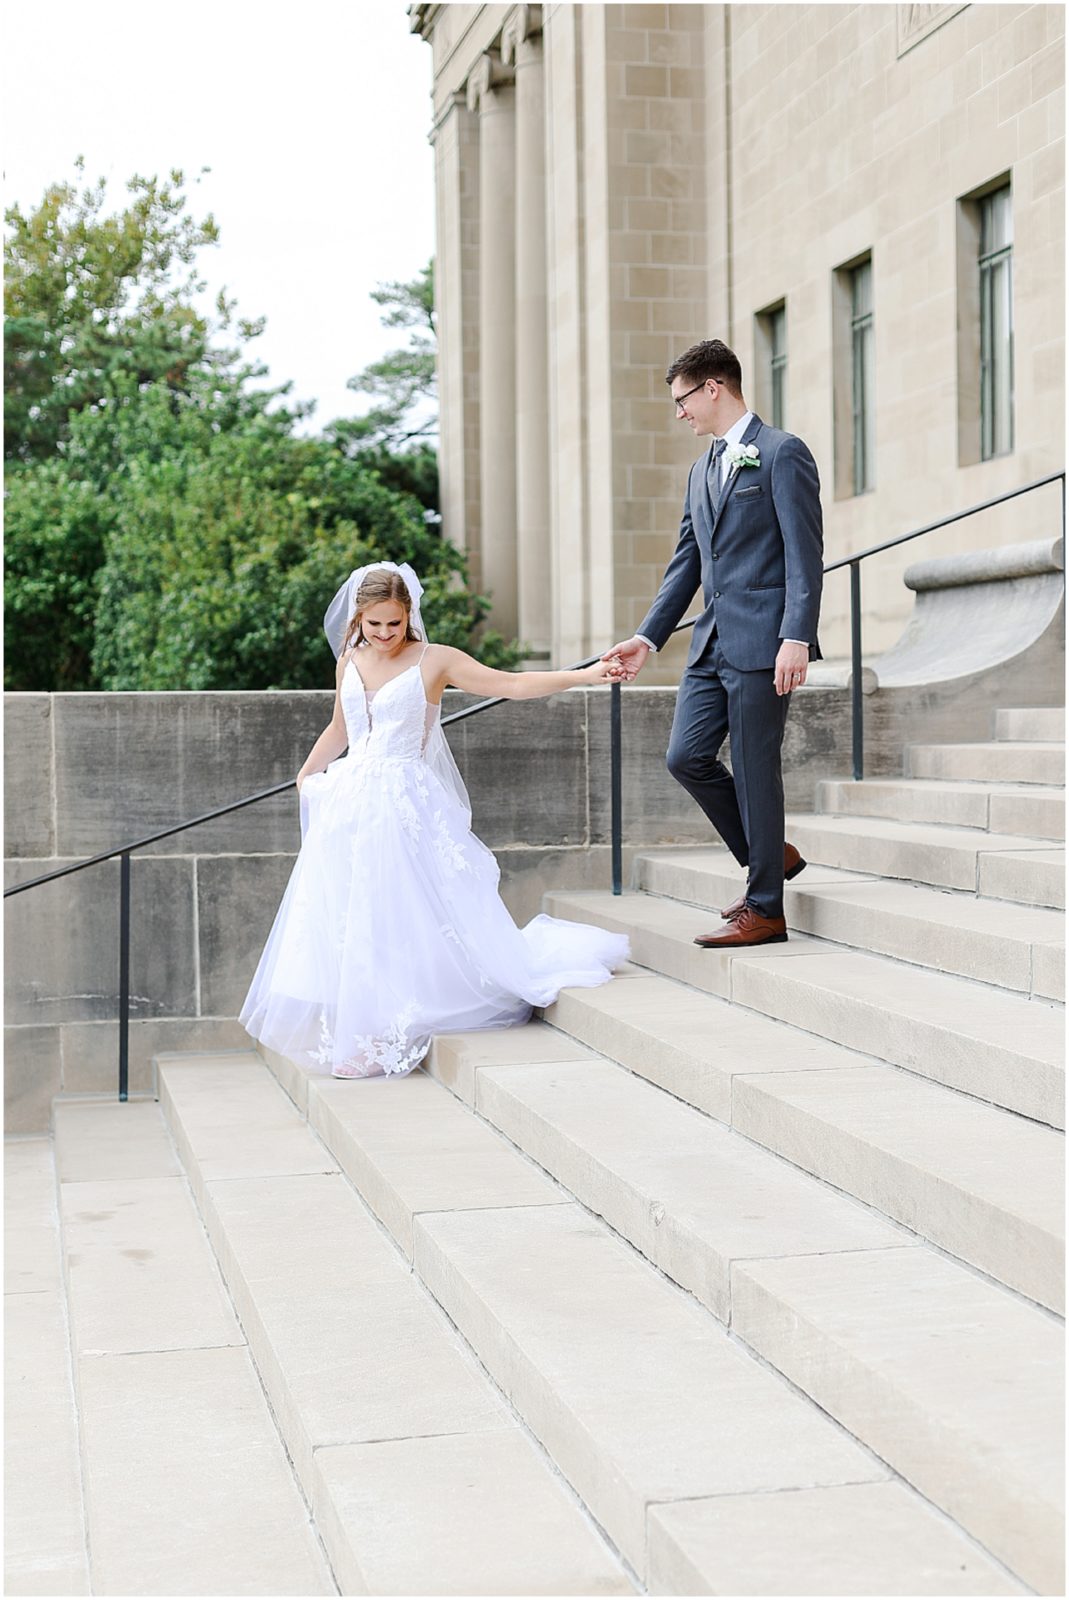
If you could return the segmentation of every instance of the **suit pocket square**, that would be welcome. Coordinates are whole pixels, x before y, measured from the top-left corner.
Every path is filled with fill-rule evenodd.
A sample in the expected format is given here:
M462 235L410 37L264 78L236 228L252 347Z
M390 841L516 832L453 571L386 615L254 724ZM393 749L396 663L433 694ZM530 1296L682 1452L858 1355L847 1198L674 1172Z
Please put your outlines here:
M735 494L735 500L741 500L750 497L755 497L762 496L764 492L762 485L755 485L748 488L739 488Z

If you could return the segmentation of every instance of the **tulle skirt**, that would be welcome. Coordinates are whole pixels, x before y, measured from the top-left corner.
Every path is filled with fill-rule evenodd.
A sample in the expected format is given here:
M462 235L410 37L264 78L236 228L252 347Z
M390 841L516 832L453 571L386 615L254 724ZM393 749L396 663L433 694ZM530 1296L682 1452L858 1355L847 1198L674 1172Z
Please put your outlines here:
M520 930L498 894L499 869L493 855L470 831L468 813L421 759L349 755L301 785L303 843L240 1016L249 1033L268 1047L313 1071L359 1077L411 1071L422 1060L435 1033L507 1027L528 1021L532 1008L550 1004L564 987L602 985L628 956L627 938L590 926L540 915Z

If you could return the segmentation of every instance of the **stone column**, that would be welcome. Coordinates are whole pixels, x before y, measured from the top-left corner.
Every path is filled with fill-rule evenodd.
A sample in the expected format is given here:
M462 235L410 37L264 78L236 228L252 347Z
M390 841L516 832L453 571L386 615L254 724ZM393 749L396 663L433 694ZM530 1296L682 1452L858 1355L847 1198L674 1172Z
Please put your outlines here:
M547 364L545 117L540 5L518 5L513 12L502 34L502 60L515 68L516 144L516 284L517 550L519 633L532 663L548 659L551 639L550 588L550 517Z
M561 4L547 9L543 39L546 102L547 276L550 351L549 370L550 505L552 660L561 667L583 657L587 640L587 419L581 398L585 376L585 277L583 267L584 202L581 17L588 9L599 13L605 8Z
M468 553L472 582L481 584L478 463L479 451L478 424L478 119L467 108L465 96L453 93L442 106L432 134L436 165L436 234L435 295L438 330L438 383L440 400L439 447L440 501L444 535Z
M515 90L497 54L485 53L467 79L468 108L479 111L479 203L480 453L482 584L493 597L489 623L510 638L518 633L516 514L516 366L515 313Z

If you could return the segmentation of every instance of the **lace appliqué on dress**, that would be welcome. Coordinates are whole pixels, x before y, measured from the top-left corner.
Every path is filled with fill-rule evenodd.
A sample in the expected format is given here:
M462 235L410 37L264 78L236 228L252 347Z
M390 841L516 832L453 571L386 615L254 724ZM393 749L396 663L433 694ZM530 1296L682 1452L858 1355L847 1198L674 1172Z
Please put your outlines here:
M331 1066L333 1076L361 1078L382 1074L387 1075L407 1072L419 1064L429 1047L426 1039L411 1039L410 1032L414 1012L411 1006L404 1009L381 1037L357 1036L354 1040L352 1053L340 1062L334 1062L335 1042L324 1011L320 1012L320 1048L310 1054L320 1065Z
M450 831L447 821L441 809L437 809L433 814L434 829L433 846L442 865L450 876L455 876L462 872L471 872L471 864L461 844Z
M418 842L422 834L422 826L418 811L409 789L410 783L420 798L425 800L428 795L426 781L421 772L406 772L400 763L387 760L377 765L377 775L389 794L402 828L413 842Z

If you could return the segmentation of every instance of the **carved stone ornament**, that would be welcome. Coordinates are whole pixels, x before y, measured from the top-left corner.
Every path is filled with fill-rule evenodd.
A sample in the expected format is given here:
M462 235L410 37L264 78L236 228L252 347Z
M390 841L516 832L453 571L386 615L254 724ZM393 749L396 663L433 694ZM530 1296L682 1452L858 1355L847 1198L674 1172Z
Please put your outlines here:
M484 97L489 94L496 88L511 84L514 80L513 69L505 67L500 58L495 52L489 51L481 56L469 74L467 81L467 104L470 111L479 110Z
M542 30L542 6L535 4L521 4L514 7L503 28L501 38L501 51L502 59L505 64L516 64L520 44L541 34Z
M897 54L899 58L930 35L959 12L965 9L965 3L953 4L918 4L898 4L897 9Z

